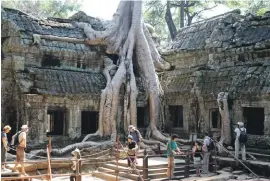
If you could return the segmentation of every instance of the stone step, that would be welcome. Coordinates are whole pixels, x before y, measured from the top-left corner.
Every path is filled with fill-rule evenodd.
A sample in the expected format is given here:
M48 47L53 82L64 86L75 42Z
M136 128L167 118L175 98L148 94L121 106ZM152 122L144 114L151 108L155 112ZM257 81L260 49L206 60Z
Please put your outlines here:
M122 176L118 176L114 175L101 172L96 171L92 173L93 176L98 178L103 179L107 181L135 181L130 179L129 179L121 177Z

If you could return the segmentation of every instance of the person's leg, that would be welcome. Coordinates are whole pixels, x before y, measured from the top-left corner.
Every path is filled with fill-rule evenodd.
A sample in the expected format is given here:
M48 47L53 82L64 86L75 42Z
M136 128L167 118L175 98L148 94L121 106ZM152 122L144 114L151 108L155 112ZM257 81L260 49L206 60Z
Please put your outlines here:
M132 166L131 165L130 160L128 155L127 159L128 163L128 167Z
M239 145L240 147L238 139L236 137L235 142L235 158L239 159L238 158L239 156Z
M208 174L209 170L209 160L210 152L206 152L205 154L204 152L203 159L202 173L207 174Z
M16 158L15 165L12 170L13 172L17 171L17 168L20 161L20 155L18 154L18 150L16 147Z
M2 170L5 169L6 156L6 152L5 148L1 147L1 166Z
M245 145L242 145L241 149L242 153L242 160L244 160L245 162L246 158L246 150Z
M168 178L173 178L174 176L174 166L175 168L174 161L174 157L169 157L168 160L168 167L167 174Z

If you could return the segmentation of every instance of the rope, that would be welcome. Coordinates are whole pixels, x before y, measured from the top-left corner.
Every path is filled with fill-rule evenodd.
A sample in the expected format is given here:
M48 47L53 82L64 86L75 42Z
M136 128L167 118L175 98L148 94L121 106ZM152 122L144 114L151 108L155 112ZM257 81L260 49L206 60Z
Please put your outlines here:
M240 163L247 169L255 176L258 178L261 178L259 176L252 171L249 167L245 165L242 161L235 157L235 155L234 155L228 151L225 147L215 140L214 141L220 145L223 150L231 155Z

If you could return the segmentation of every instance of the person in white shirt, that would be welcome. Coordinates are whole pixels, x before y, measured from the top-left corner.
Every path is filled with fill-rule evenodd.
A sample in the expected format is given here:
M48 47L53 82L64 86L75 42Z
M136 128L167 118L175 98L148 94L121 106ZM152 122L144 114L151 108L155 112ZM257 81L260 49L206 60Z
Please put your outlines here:
M236 133L235 146L235 156L238 160L239 154L239 150L241 147L242 155L242 160L246 160L246 152L245 143L242 143L240 140L240 136L241 132L244 132L246 135L246 129L244 128L244 124L243 122L239 122L237 123L238 125L237 129L236 127L234 131Z
M203 143L202 152L203 150L203 161L202 170L202 174L208 174L209 172L209 159L211 152L211 150L209 148L210 145L212 140L211 139L209 135L208 137L208 133L203 134L205 135Z

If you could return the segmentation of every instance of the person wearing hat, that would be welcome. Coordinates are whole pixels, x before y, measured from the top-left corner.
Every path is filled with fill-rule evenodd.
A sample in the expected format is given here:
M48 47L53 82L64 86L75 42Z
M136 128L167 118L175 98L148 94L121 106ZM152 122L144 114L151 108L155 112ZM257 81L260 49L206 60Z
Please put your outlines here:
M136 143L133 139L132 135L129 135L127 139L128 139L128 143L127 147L128 147L127 155L128 167L131 168L135 169L134 160L135 162L136 156L136 151L138 148L137 144Z
M239 125L235 128L234 132L236 133L235 144L235 157L238 158L239 156L239 150L241 147L242 155L242 160L246 161L246 151L245 144L247 140L246 129L245 127L244 129L244 123L242 122L238 122L237 125Z
M141 141L142 143L142 137L140 132L132 125L131 124L128 128L129 133L127 133L133 137L133 141L135 141L138 147L135 153L136 155L136 157L140 148L139 149L140 145ZM138 163L136 158L135 160L136 164Z
M76 173L76 170L78 165L78 161L81 157L80 151L77 147L75 150L70 153L74 156L73 157L72 160L73 164L71 168L73 171L73 173ZM72 176L74 175L70 176L70 181L76 181L76 176ZM80 174L80 169L79 172Z
M26 135L29 129L27 125L22 125L21 130L18 134L19 134L18 137L19 144L16 148L16 163L13 169L11 170L16 171L19 164L21 164L21 173L22 175L26 175L25 170L24 164L25 158L25 150L27 145L26 142L27 144L26 137L27 137Z
M6 171L5 166L7 151L9 150L8 146L7 133L9 133L11 129L12 128L8 125L6 125L5 127L4 125L3 131L1 133L1 159L2 167L2 171Z

